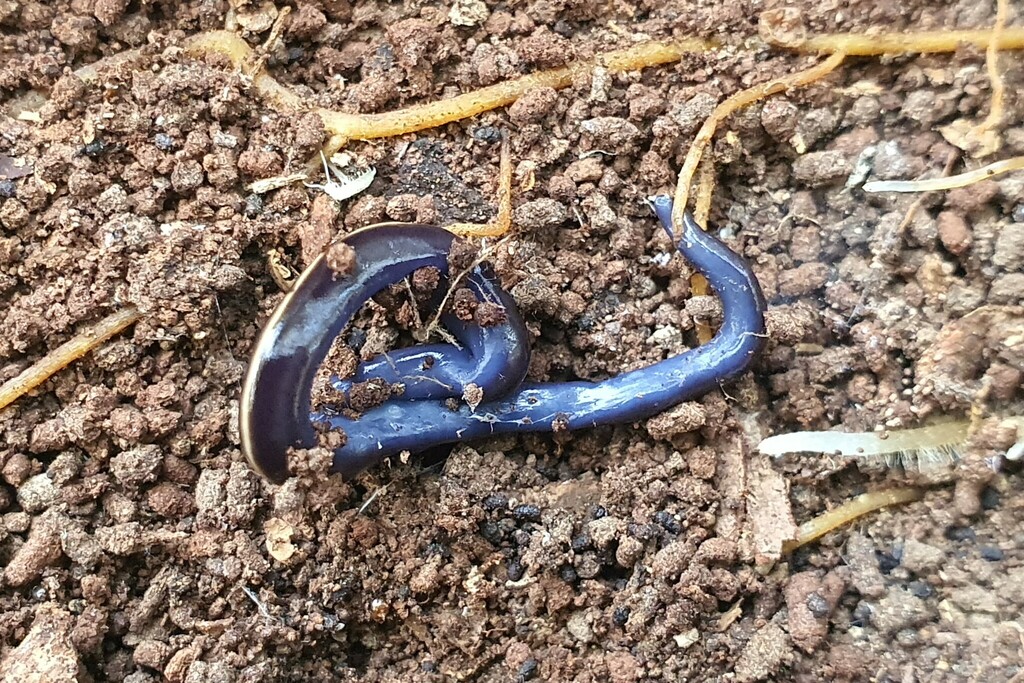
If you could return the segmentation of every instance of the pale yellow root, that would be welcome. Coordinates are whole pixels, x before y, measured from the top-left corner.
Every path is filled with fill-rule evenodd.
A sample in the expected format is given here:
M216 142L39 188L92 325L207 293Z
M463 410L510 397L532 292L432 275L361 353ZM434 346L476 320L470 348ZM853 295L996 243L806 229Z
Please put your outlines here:
M791 552L804 545L814 541L839 527L881 508L921 500L923 496L923 490L915 488L898 488L881 491L865 493L801 525L796 538L784 545L783 552Z
M716 182L716 177L713 163L709 157L699 165L697 196L696 194L694 216L697 223L706 231L709 221L712 198ZM698 296L707 295L709 290L707 279L701 273L694 273L690 278L692 294ZM703 345L709 342L714 336L714 330L707 322L697 321L695 326L699 344Z
M1008 0L997 0L997 9L994 27L992 31L992 39L989 43L986 50L986 67L992 89L992 96L989 114L983 122L979 124L973 134L979 137L987 132L996 128L1000 125L1003 119L1005 92L1005 86L998 68L999 43L1005 30L1008 12Z
M837 52L824 61L808 69L777 79L760 84L734 94L718 105L699 130L689 150L679 175L674 199L673 214L673 224L677 235L682 233L682 218L688 204L691 183L704 151L712 139L719 123L739 109L773 94L814 82L829 74L839 66L846 55Z
M999 175L1018 170L1024 170L1024 155L997 161L974 170L951 176L920 180L902 181L873 181L864 184L863 189L867 192L924 192L948 190L966 186Z
M512 200L512 168L508 137L505 133L502 139L500 158L498 197L498 211L494 219L485 224L469 223L460 223L444 226L448 231L464 237L497 237L507 234L511 228Z
M673 42L647 42L631 47L602 54L593 59L574 63L560 68L539 72L489 86L448 99L426 103L391 112L372 114L351 114L320 108L316 110L322 118L327 132L344 140L392 137L434 127L464 119L512 103L529 90L540 87L565 88L577 77L589 73L597 66L602 66L612 72L632 71L651 66L678 61L684 54L707 51L717 46L713 42L700 39L686 39ZM185 44L187 51L193 55L218 54L228 57L234 66L252 79L253 90L271 104L286 110L301 111L308 109L301 98L254 65L254 52L242 38L228 31L210 31L191 38Z
M138 320L142 316L135 307L127 307L105 318L55 349L18 375L0 386L0 411L21 396L39 385L56 373Z
M993 42L998 50L1014 50L1024 48L1024 28L1006 28L995 41L993 29L953 30L911 33L853 34L825 34L812 37L797 42L769 41L779 46L805 53L830 54L840 53L852 56L876 56L885 54L936 53L954 52L963 44L987 49Z

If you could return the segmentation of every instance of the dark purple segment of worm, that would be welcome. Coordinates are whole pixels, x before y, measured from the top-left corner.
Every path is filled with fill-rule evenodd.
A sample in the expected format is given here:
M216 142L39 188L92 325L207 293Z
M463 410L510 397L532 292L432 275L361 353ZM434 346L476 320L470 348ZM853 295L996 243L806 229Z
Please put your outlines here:
M354 383L375 379L405 386L399 400L462 398L469 384L477 385L484 397L500 397L514 389L523 381L529 361L529 339L519 339L525 332L512 298L499 287L488 264L481 264L468 278L465 285L481 301L497 304L516 319L491 331L451 314L444 314L441 319L445 329L458 341L461 347L450 344L433 344L410 347L388 352L359 365L354 376L346 379L331 377L331 385L346 396Z
M764 310L765 302L759 284L746 262L713 236L703 231L688 212L676 247L708 280L721 300L724 321L715 337L707 344L645 368L623 374L601 382L525 383L504 397L484 403L473 409L465 405L454 411L443 400L390 401L361 415L358 419L318 412L310 419L346 433L348 442L335 452L333 468L348 478L400 451L416 452L438 445L469 440L500 433L562 429L573 430L608 424L626 423L646 418L684 401L695 399L746 370L763 346L765 338ZM653 206L666 231L672 236L671 197L656 197Z
M312 386L316 375L333 342L370 297L423 267L434 266L446 275L453 234L438 227L408 224L386 224L349 235L343 240L353 248L357 259L351 272L342 277L330 270L322 256L307 268L272 315L260 336L245 378L240 409L240 431L243 451L253 468L272 481L281 482L288 476L286 453L290 447L308 448L316 445L317 437L310 419ZM451 375L470 378L487 391L508 390L523 381L529 360L529 333L507 294L484 269L476 268L467 281L481 298L506 305L506 321L500 325L467 327L462 335L467 348L456 353L454 348L442 355L435 367Z

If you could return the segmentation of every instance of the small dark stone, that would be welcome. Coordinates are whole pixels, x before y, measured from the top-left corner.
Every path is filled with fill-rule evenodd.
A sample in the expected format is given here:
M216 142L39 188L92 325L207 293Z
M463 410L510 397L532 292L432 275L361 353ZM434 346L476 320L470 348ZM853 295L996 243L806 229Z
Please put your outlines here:
M536 522L540 521L541 517L541 510L538 505L528 504L523 504L515 507L512 511L513 518L521 522L525 522L529 521Z
M955 541L973 541L976 537L976 533L973 528L966 526L950 526L945 531L945 536L948 540Z
M533 658L529 658L521 665L517 673L517 681L527 681L532 679L536 675L539 668L539 662Z
M499 525L491 521L484 521L480 526L480 533L487 541L496 546L500 545L504 539L504 535Z
M560 570L560 578L567 583L574 583L579 579L575 568L570 565L564 565Z
M681 531L681 527L679 523L672 514L666 511L660 511L654 515L654 521L670 533L677 534Z
M360 352L367 340L367 334L365 330L361 328L355 327L349 331L346 342L350 349L356 352Z
M263 211L264 203L262 195L256 194L250 194L245 199L244 215L249 218L254 218L260 215Z
M175 140L169 135L165 133L157 133L154 137L154 144L162 151L168 152L173 150L176 146Z
M908 585L909 589L914 596L922 599L926 599L934 595L934 589L928 582L920 580L910 581Z
M96 139L91 142L84 145L80 151L80 154L93 158L100 156L107 150L107 144L101 139Z
M1000 548L992 546L985 546L980 549L981 557L987 561L993 562L1002 561L1005 557L1004 553Z
M587 532L583 532L573 538L571 542L572 551L581 552L586 550L591 546L592 540Z
M508 579L511 581L518 581L523 578L525 572L525 568L521 562L520 558L516 557L509 561L507 565L507 569Z
M999 493L994 487L986 487L982 492L980 501L983 509L990 510L995 509L999 507L1001 498Z
M15 197L16 189L15 183L9 179L2 179L0 182L0 198L8 199L7 198Z
M428 660L426 660L421 663L421 670L426 673L437 673L437 666L435 662Z
M491 126L479 126L473 130L472 135L476 140L490 144L495 143L501 140L501 131L497 127Z
M853 611L851 625L860 627L864 627L870 624L873 610L869 604L863 601L860 601Z
M444 544L436 542L431 542L425 550L425 557L439 556L447 560L452 559L452 554L449 548Z
M612 620L615 625L621 627L627 623L630 615L630 608L625 606L621 606L614 609L612 616Z
M888 574L900 564L900 560L888 553L881 551L874 551L879 564L880 571L884 574Z
M499 493L493 493L486 496L481 502L482 507L487 511L490 512L507 508L508 504L508 498L505 494Z
M813 616L820 619L828 617L831 611L828 601L820 594L816 592L811 592L806 599L806 605Z
M601 505L597 505L592 508L591 515L593 519L599 519L605 517L607 514L607 510Z

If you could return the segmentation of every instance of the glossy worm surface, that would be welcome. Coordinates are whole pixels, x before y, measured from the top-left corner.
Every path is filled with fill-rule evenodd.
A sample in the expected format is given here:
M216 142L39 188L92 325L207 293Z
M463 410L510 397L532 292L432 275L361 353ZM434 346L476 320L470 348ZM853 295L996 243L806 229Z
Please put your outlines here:
M419 387L366 412L357 419L321 411L310 413L310 394L314 378L334 339L372 295L423 267L432 265L447 274L447 255L454 237L440 228L393 224L366 229L344 238L357 254L354 271L336 279L321 257L306 270L272 316L257 345L243 388L240 423L243 449L252 466L274 482L287 477L286 451L290 446L309 448L316 444L313 421L345 432L347 440L335 453L333 469L349 477L401 451L417 452L434 446L509 432L583 428L636 421L701 395L743 372L764 344L764 300L759 285L746 263L712 235L704 232L687 213L677 244L680 252L707 278L721 300L724 320L716 336L705 345L647 367L598 382L522 383L529 357L527 333L509 297L485 268L474 269L468 282L479 298L504 305L508 316L504 323L489 327L452 323L452 331L464 348L441 344L402 350L360 368L358 378L378 377ZM472 409L463 402L453 411L449 398L461 396L460 388L470 381L484 389L484 402ZM671 236L671 203L667 196L652 200L657 216ZM424 369L437 373L423 378Z

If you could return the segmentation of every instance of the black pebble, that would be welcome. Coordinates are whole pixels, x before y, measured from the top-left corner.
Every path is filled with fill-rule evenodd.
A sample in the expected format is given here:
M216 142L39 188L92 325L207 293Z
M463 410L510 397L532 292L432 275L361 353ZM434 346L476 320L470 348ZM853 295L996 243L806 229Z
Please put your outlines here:
M919 580L909 582L908 587L909 589L914 596L924 600L934 595L934 589L928 582Z
M811 592L806 599L806 605L813 616L820 619L828 617L831 612L831 608L827 600L820 594L816 592Z
M367 334L365 330L361 328L355 327L349 331L346 342L350 349L358 353L364 346L367 340Z
M592 540L587 532L583 532L573 538L571 542L572 551L581 552L589 548L592 542Z
M616 607L612 615L612 620L615 625L621 627L627 623L631 612L629 607L623 607Z
M491 521L484 521L480 526L480 533L487 541L496 546L501 544L504 539L504 536L499 525Z
M990 487L986 487L982 493L980 501L983 509L989 510L997 508L1000 503L1000 493L994 488Z
M520 559L517 557L509 561L507 565L507 569L508 579L511 581L518 581L524 577L525 569Z
M517 681L526 681L532 679L536 674L540 665L537 660L533 658L529 658L521 665L517 673Z
M98 157L106 151L107 147L106 143L103 140L98 139L86 144L81 150L81 154L93 158Z
M426 557L439 556L447 560L453 559L451 552L447 546L441 543L435 542L431 542L426 548L425 553Z
M900 560L886 552L878 551L875 552L879 565L880 571L884 574L888 574L900 564Z
M579 579L576 570L570 565L564 565L560 571L560 578L567 583L574 583Z
M994 562L1003 560L1005 556L1004 553L1000 548L992 546L985 546L980 549L981 557L987 561Z
M654 515L654 521L661 526L667 531L673 534L678 534L682 528L679 523L672 514L666 511L660 511Z
M483 498L481 502L482 507L487 511L494 511L507 508L508 504L508 499L506 495L499 493L492 493Z
M945 536L948 540L955 541L973 541L976 537L976 533L973 528L965 526L950 526L945 531Z
M852 615L853 619L850 625L864 627L871 623L872 608L866 602L862 601L854 608Z
M541 510L538 506L531 504L523 504L515 507L512 512L513 518L521 522L536 522L541 520Z
M491 144L501 140L501 131L497 128L493 126L481 126L474 129L472 134L475 139L479 141Z
M10 198L15 196L16 188L15 183L9 179L2 179L0 182L0 198Z

